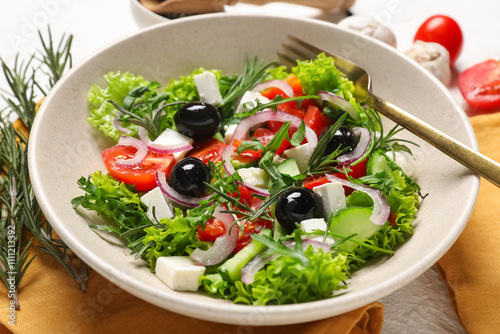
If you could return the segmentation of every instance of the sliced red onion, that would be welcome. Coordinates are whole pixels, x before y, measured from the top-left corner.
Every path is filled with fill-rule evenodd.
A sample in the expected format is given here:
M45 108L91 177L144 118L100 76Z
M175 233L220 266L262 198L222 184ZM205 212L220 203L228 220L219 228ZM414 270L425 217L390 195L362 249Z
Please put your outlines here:
M276 80L272 80L260 83L253 88L253 92L254 91L260 92L269 88L276 88L280 89L283 93L289 97L289 98L294 97L294 92L291 86L286 82L282 80L274 79Z
M147 144L148 144L152 142L150 138L149 137L148 132L144 127L140 126L138 128L138 137Z
M119 119L122 114L124 113L118 112L115 117L114 120L114 127L119 131L125 134L131 134L132 132L132 130L126 128L121 125Z
M282 255L276 255L262 256L262 254L258 254L243 267L241 271L241 281L245 284L249 284L253 283L256 273L269 262L281 256Z
M192 149L193 148L190 144L186 143L182 143L171 145L167 145L157 144L153 142L150 142L147 146L152 152L161 153L175 153L187 151Z
M189 197L181 194L176 191L171 187L169 185L166 180L166 174L160 171L156 171L156 182L161 191L170 199L176 203L188 207L195 207L199 206L199 202L205 200L209 199L212 195L208 195L203 197Z
M258 254L242 268L241 273L241 281L246 284L250 284L253 283L256 274L264 265L273 260L281 256L282 255L276 255L262 256L262 254ZM331 251L330 246L325 243L319 241L306 238L302 240L303 249L306 250L311 244L315 250L322 249L326 253ZM292 240L282 243L289 248L295 247L295 241Z
M351 182L347 180L339 178L329 174L325 174L326 178L331 182L338 182L348 187L361 191L365 193L372 198L374 204L374 208L370 219L374 224L382 226L386 223L389 217L390 212L390 208L387 200L380 191L371 187L365 185L357 184Z
M246 118L240 122L234 132L232 139L241 141L246 138L250 129L256 125L270 121L286 122L290 121L292 126L297 127L301 124L302 120L295 116L279 111L265 110ZM225 147L222 153L222 159L224 162L224 167L227 173L231 176L235 171L235 170L231 163L231 157L237 148L231 143ZM317 144L318 140L316 133L308 126L306 124L306 132L305 137L308 142L308 150L313 151ZM266 196L270 195L268 190L245 183L244 182L244 187L251 191L260 195Z
M335 94L330 92L323 91L319 93L318 94L321 102L327 101L341 108L347 112L350 116L356 120L357 120L361 119L357 111L351 103L345 99Z
M215 265L221 262L229 256L235 248L239 238L239 232L237 224L234 223L235 220L232 214L223 213L224 208L218 207L214 213L214 217L223 222L225 229L225 233L223 236L219 236L208 250L202 250L198 248L193 251L191 255L191 259L205 266L210 266Z
M367 149L371 140L371 136L370 131L366 128L360 127L356 127L352 129L355 136L359 136L358 144L354 150L346 154L342 155L336 158L339 162L339 165L344 166L349 165L356 161L363 156Z
M140 164L146 157L148 153L148 149L147 144L139 139L127 136L121 136L118 142L118 145L131 146L135 147L137 150L134 157L129 159L124 158L122 159L116 159L116 165L120 167L134 167Z

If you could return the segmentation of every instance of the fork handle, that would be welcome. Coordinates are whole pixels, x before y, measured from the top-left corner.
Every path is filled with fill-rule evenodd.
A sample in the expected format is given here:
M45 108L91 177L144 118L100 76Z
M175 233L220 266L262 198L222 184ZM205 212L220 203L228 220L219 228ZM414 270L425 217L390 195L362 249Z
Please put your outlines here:
M370 104L372 106L383 115L411 132L426 141L452 158L480 175L500 188L500 164L458 141L433 127L391 103L377 96L371 94L372 100Z

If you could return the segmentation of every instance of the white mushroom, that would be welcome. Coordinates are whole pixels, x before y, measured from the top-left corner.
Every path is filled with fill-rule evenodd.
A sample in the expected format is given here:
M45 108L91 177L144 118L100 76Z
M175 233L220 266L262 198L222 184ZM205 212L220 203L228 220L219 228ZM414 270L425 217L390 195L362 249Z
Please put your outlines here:
M373 37L394 47L396 47L396 40L395 36L391 30L386 26L374 19L369 17L358 15L355 15L344 18L338 24L338 26L352 30L368 36Z
M412 48L406 52L406 55L413 59L437 77L444 85L449 86L451 79L450 61L449 52L441 45L437 43L431 42L415 41Z

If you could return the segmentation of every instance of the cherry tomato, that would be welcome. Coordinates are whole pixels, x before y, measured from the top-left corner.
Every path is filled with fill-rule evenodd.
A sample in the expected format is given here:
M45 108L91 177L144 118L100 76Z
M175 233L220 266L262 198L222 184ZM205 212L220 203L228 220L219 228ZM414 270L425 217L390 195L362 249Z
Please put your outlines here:
M215 241L217 238L225 233L225 228L224 224L221 220L214 218L213 218L206 222L205 229L203 229L201 225L197 227L198 239L201 241Z
M313 105L310 105L307 110L304 119L305 124L309 126L316 134L319 137L322 133L325 130L333 124L333 121L329 117L325 116L319 108Z
M500 109L500 62L496 60L491 59L475 65L461 73L458 78L458 85L462 95L466 101L471 107L483 110Z
M268 220L259 220L252 222L246 222L244 226L244 232L239 238L236 246L233 251L234 255L246 246L252 241L251 234L258 233L264 228L272 229L272 222Z
M259 128L253 133L252 137L253 137L260 141L262 144L267 145L272 139L275 135L277 131L274 131L269 129ZM286 139L284 139L281 145L276 152L278 155L282 153L290 146L290 142Z
M195 142L192 148L187 155L189 157L193 157L197 158L201 160L207 165L209 160L215 163L221 160L222 150L228 145L214 138L211 138L206 140Z
M303 186L310 189L331 182L323 175L315 175L307 178L303 180ZM350 167L351 171L347 174L356 179L366 175L366 166L367 158L354 166ZM332 175L342 179L348 179L344 173L334 173L330 175ZM353 189L344 186L345 194L348 195L352 193Z
M444 15L436 15L427 19L418 29L414 37L414 41L418 40L426 42L434 42L440 44L446 48L450 55L450 65L452 66L460 54L463 44L463 35L459 25L458 25L456 21L449 17Z
M120 145L116 145L103 151L102 156L105 165L110 175L120 181L129 184L134 184L137 191L149 191L157 186L155 177L157 171L163 171L168 175L173 165L174 158L172 154L162 154L149 151L142 163L134 167L124 167L116 166L116 160L122 158L129 159L134 157L137 151L136 147Z

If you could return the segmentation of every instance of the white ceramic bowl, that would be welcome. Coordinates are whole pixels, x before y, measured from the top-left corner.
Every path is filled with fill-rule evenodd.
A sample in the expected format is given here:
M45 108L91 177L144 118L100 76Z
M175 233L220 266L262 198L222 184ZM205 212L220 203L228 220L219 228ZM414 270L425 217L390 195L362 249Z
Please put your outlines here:
M43 211L55 230L74 252L99 273L125 290L153 304L189 316L213 321L243 325L275 325L305 322L328 317L352 310L379 299L402 287L434 264L458 238L470 215L478 192L479 178L460 165L408 133L406 137L422 145L416 156L421 162L418 180L424 192L430 194L423 202L416 221L415 235L397 250L394 256L377 262L354 274L347 293L334 298L304 304L260 307L238 305L197 294L172 291L158 280L142 261L135 261L126 248L115 238L107 235L104 240L87 226L101 220L92 213L75 213L69 200L82 194L75 183L78 179L104 167L101 158L101 151L112 144L87 122L88 112L87 93L92 84L104 84L103 75L110 71L129 71L164 84L201 66L220 69L226 74L241 73L245 53L266 60L276 60L276 53L289 35L295 35L340 54L362 65L371 73L375 92L468 145L478 148L474 133L463 111L459 108L443 85L425 71L393 49L376 41L364 38L325 22L277 17L215 14L186 18L157 25L116 42L78 64L57 84L40 109L30 137L29 156L32 183Z
M142 28L161 23L168 21L169 19L153 12L144 7L138 0L129 0L131 12L138 26Z

